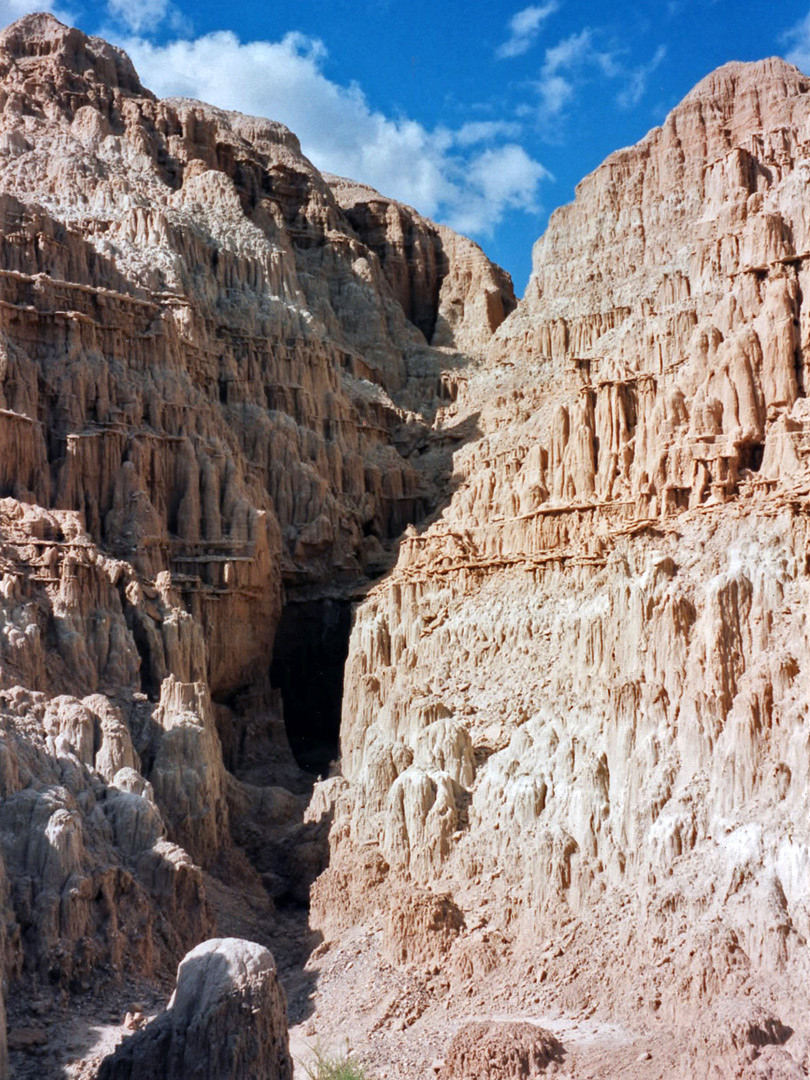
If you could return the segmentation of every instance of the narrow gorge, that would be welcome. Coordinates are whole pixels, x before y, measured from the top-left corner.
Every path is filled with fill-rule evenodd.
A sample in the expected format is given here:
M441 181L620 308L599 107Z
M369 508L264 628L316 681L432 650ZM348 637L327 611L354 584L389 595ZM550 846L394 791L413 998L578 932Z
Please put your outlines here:
M725 66L706 78L638 145L616 152L583 182L534 247L534 272L523 299L477 245L360 183L318 172L283 125L183 99L157 100L119 49L35 14L0 35L0 1078L280 1077L297 1076L311 1047L348 1047L375 1079L755 1077L788 1080L810 1075L810 752L809 637L810 385L810 78L780 59Z

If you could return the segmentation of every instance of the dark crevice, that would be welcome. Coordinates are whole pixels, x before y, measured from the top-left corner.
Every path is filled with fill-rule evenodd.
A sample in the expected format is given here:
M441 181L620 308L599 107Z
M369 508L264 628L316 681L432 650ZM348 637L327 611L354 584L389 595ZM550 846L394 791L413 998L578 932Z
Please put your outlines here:
M749 443L740 447L740 452L739 467L753 472L758 472L762 464L764 453L764 443Z
M344 667L347 655L352 621L352 605L350 601L335 599L292 601L285 606L277 634L270 676L272 684L280 690L283 703L285 728L292 752L300 767L314 774L327 775L331 762L338 757Z

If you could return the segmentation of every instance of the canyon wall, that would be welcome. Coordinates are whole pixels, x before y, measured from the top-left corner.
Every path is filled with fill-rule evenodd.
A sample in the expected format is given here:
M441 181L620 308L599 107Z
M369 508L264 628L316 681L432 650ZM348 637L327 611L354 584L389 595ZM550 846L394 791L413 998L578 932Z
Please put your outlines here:
M473 417L480 432L454 455L453 497L436 521L404 538L396 568L361 605L352 633L341 732L343 778L325 782L312 809L333 809L331 865L313 894L316 923L334 935L403 889L430 888L451 898L466 925L445 954L447 969L487 976L492 950L551 1007L581 1007L682 1032L672 1074L730 1076L765 1043L780 1044L795 1031L783 1068L806 1068L810 859L807 624L810 415L807 394L810 358L810 212L805 192L810 153L810 80L782 60L727 65L705 79L640 144L613 154L579 185L574 203L557 211L537 245L527 294L494 335L484 365L471 373L444 421Z
M780 60L728 65L707 78L639 145L617 152L587 178L535 247L533 275L523 301L476 245L365 186L317 172L282 125L148 93L124 53L44 16L28 16L0 34L0 977L11 1012L43 994L65 1001L133 974L162 980L189 949L223 929L224 897L250 896L269 925L279 904L311 900L327 1021L379 1039L381 1061L405 1078L411 1046L432 1046L453 1016L476 1023L454 1043L456 1056L479 1051L496 999L514 1020L518 1005L641 1026L668 1055L666 1066L634 1064L636 1075L798 1076L809 1070L810 750L807 733L810 316L804 303L810 255L810 79ZM334 701L349 605L359 599L345 671L339 766L313 792L291 752L279 690L306 679ZM138 1045L172 1044L183 1016L168 1013ZM569 1050L542 1030L542 1056L556 1067ZM309 688L296 699L302 717L319 699ZM129 1069L134 1043L106 1068Z
M454 396L471 338L481 346L515 302L510 281L474 247L388 200L381 221L353 220L333 190L282 125L188 101L159 101L143 86L125 54L46 15L24 17L0 34L0 882L0 977L18 1003L37 990L81 992L125 973L166 975L186 950L215 932L218 916L204 882L211 873L233 888L267 889L265 917L272 919L272 898L303 895L323 863L302 816L308 783L290 753L278 693L270 681L274 641L286 600L353 597L392 562L404 526L432 512L443 498L452 445L434 431L435 411ZM0 1074L5 1056L5 1026L0 1022Z

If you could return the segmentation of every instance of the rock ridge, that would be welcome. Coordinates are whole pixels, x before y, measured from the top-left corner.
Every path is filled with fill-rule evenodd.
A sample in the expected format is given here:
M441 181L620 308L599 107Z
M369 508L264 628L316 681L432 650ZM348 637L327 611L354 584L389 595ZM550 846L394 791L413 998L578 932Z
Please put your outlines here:
M39 1001L74 998L137 974L159 983L184 955L174 1004L104 1064L105 1076L224 1070L215 1056L226 1030L241 1042L240 1070L290 1070L275 964L261 944L221 939L252 904L251 931L260 936L312 890L312 924L324 936L307 969L321 980L294 1008L326 1036L351 1029L393 1078L427 1071L433 1051L440 1076L481 1068L614 1075L800 1076L810 1068L807 1014L810 855L807 663L810 325L810 224L804 187L810 160L810 79L779 59L727 65L703 81L638 145L618 151L584 179L535 246L529 289L516 305L509 280L474 244L365 186L318 172L283 125L145 91L123 53L38 14L0 34L0 970L16 1032ZM312 794L291 752L271 663L295 602L303 639L311 603L345 604L359 597L345 672L339 767ZM245 1028L233 1020L246 1003L268 1022Z
M534 250L532 276L524 298L493 335L484 364L471 373L451 410L454 420L474 413L479 433L454 456L454 494L436 521L404 538L395 571L373 589L356 615L347 667L341 738L343 780L316 795L333 812L330 865L315 890L337 907L340 881L365 875L370 908L386 909L402 889L435 889L465 920L445 959L463 994L470 956L482 957L482 936L501 941L500 960L477 993L482 1011L492 996L540 1010L592 1010L607 1021L653 1027L666 1066L635 1061L628 1075L745 1074L762 1050L763 1076L806 1069L807 876L810 871L810 835L802 824L806 798L805 693L808 505L807 369L810 329L806 304L810 251L804 177L810 155L810 78L774 59L751 65L728 65L706 79L636 146L617 151L579 184L575 202L556 211ZM770 1015L763 1043L731 1032L757 1028ZM313 912L328 933L335 921L318 901ZM380 884L380 864L396 889Z
M302 903L325 858L325 827L302 821L311 782L291 755L281 696L269 679L276 635L288 598L350 600L391 564L404 527L436 511L444 497L453 447L462 435L443 436L437 423L473 357L464 350L475 337L479 354L495 323L467 310L458 341L449 328L438 350L409 316L436 323L440 296L414 276L406 310L374 248L358 234L334 192L283 125L186 100L161 101L144 88L126 54L43 13L24 17L0 33L0 852L0 985L22 1031L40 994L65 1002L135 976L159 982L191 948L223 929L247 895L259 937L274 926L274 901ZM508 277L459 240L466 267L458 269L453 237L388 199L391 228L426 237L446 279L493 282L505 311L514 300ZM400 243L385 220L374 233L385 251ZM0 1074L5 1067L5 1026L0 1023ZM15 1045L12 1062L22 1070L25 1054Z

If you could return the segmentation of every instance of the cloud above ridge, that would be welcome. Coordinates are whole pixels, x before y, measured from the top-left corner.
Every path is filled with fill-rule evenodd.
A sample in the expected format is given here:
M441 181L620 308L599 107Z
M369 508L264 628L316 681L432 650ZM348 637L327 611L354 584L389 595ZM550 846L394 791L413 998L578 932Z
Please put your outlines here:
M646 90L650 76L665 59L668 50L661 45L647 63L632 67L627 66L625 51L609 42L605 43L605 33L587 26L546 49L539 77L534 84L538 99L537 115L540 122L551 123L557 121L574 101L582 88L595 80L612 81L615 87L615 101L620 109L631 109L640 102Z
M109 13L112 18L123 23L132 33L140 33L152 29L166 17L170 7L169 0L112 0L108 0L107 7Z
M781 37L781 42L788 50L785 55L785 59L794 64L806 73L810 73L810 11L806 16L783 33Z
M221 31L159 45L139 35L117 40L131 55L144 83L161 96L195 97L227 109L268 117L286 124L301 140L303 151L320 169L361 181L461 230L488 237L508 211L539 212L538 189L541 181L550 178L549 172L514 141L521 129L515 122L495 120L468 123L455 130L441 126L431 130L407 116L390 117L372 108L357 82L344 86L327 79L322 68L328 52L321 40L298 33L287 33L281 40L241 42L232 31Z
M496 51L496 58L501 59L513 58L524 54L533 46L545 21L560 8L558 0L549 0L541 5L531 5L517 12L508 22L509 37Z

